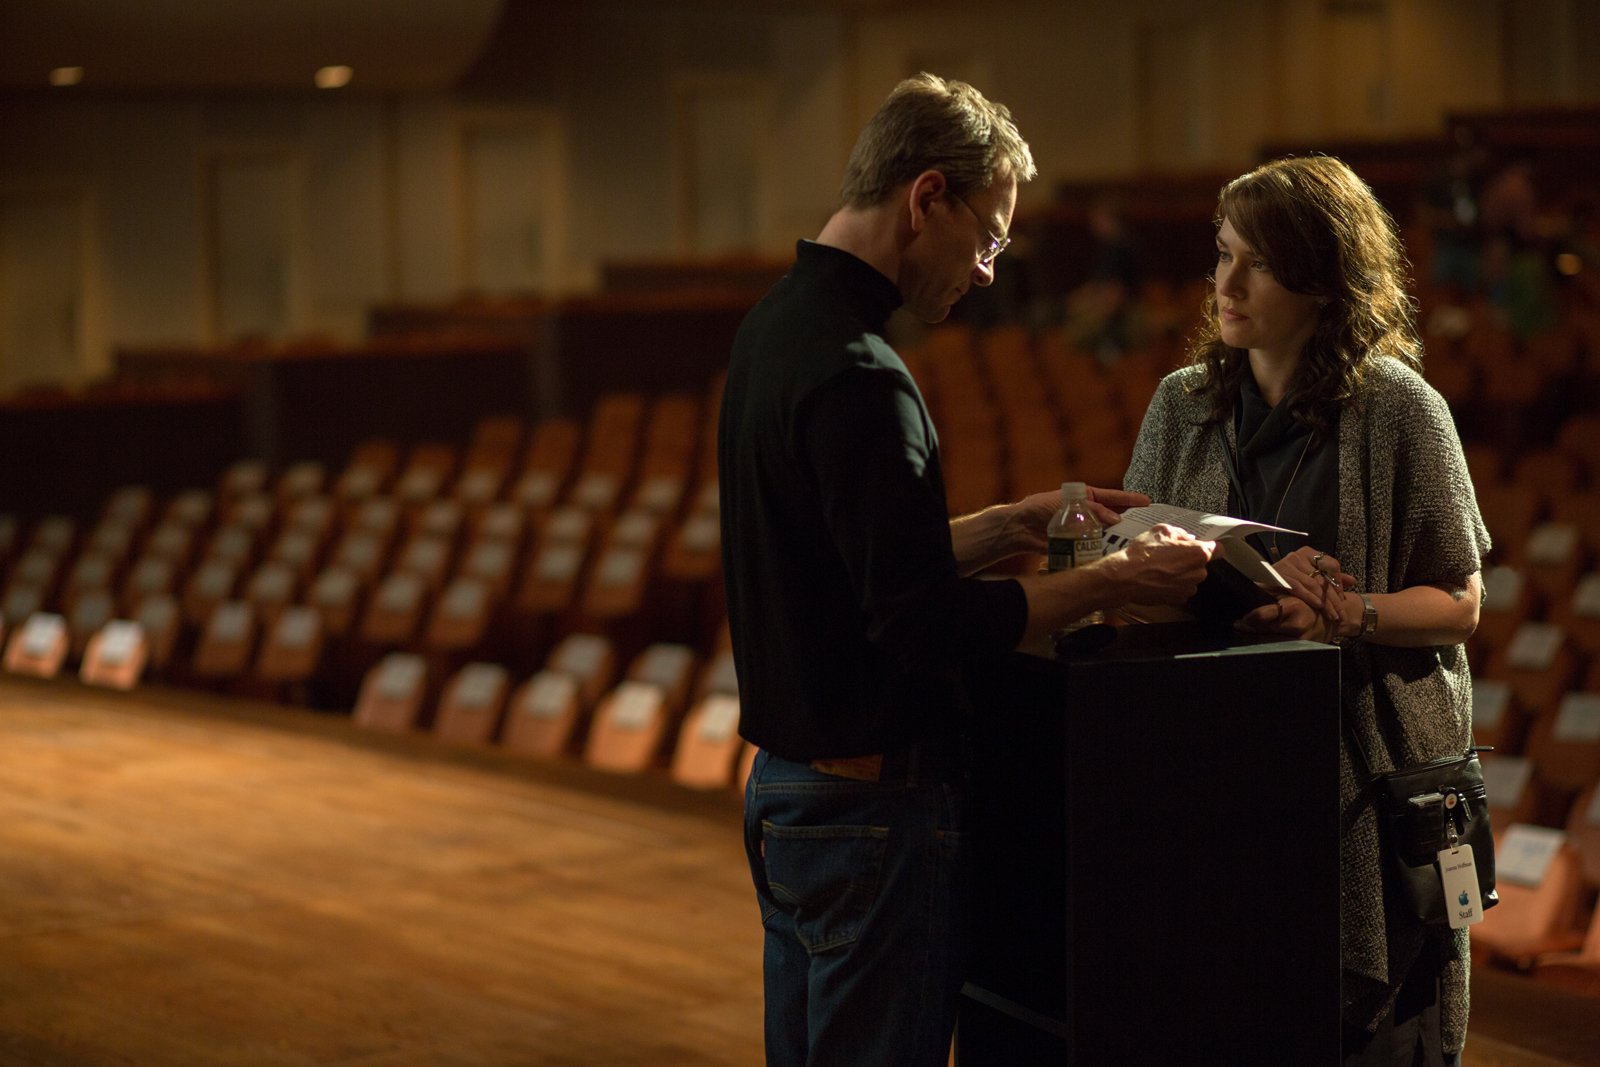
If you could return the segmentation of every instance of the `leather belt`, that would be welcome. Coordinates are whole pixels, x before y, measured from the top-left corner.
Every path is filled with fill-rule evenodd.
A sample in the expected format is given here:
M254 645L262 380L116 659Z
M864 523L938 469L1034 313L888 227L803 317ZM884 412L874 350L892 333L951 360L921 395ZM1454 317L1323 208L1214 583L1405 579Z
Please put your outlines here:
M881 781L885 756L879 754L833 759L817 759L809 761L810 768L818 772L851 779L866 781Z

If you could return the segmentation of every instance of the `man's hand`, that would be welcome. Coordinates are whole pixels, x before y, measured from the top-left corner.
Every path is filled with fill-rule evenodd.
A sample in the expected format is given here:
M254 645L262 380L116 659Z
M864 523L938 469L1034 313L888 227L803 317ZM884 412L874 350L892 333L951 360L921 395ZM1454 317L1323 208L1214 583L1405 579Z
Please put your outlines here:
M1047 550L1046 527L1061 505L1060 489L1033 494L1010 506L1008 524L1013 528L1009 535L1017 537L1016 543L1025 545L1024 552L1043 553ZM1088 487L1088 504L1103 527L1109 527L1119 522L1121 512L1129 508L1148 505L1151 499L1143 494L1114 489Z
M1119 604L1182 605L1193 596L1206 575L1206 568L1216 549L1216 542L1198 540L1186 531L1164 524L1158 524L1129 543L1126 550L1107 557L1101 566L1111 569L1120 589Z
M1123 490L1088 487L1089 501L1103 527L1110 527L1120 521L1121 513L1131 508L1147 506L1151 503L1151 498L1145 494Z

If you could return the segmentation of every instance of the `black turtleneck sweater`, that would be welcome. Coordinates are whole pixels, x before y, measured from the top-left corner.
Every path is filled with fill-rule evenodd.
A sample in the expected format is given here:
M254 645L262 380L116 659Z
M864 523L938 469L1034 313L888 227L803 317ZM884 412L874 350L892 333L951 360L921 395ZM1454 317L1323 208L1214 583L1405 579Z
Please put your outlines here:
M743 321L735 342L723 397L718 448L724 572L740 695L742 736L784 758L848 757L889 751L956 730L967 705L958 670L962 658L1010 650L1020 640L1026 621L1026 598L1017 582L961 579L954 558L935 431L916 384L881 333L902 298L891 280L849 252L800 241L795 264Z

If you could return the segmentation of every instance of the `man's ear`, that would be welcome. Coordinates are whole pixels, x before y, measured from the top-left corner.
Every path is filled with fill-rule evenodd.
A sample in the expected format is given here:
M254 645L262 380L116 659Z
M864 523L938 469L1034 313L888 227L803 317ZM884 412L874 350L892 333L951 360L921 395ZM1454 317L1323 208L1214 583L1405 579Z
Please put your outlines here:
M937 170L928 170L921 173L910 185L907 196L907 204L911 228L914 233L920 231L931 209L933 203L943 197L948 188L945 176Z

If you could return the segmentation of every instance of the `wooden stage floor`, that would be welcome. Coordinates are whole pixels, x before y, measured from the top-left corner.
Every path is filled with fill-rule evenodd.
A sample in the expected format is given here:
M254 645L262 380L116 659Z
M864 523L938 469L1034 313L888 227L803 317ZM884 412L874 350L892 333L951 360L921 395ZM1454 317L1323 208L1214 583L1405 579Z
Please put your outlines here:
M0 1067L339 1065L343 1067L746 1067L760 1063L760 929L739 838L739 798L691 793L661 779L620 777L417 737L393 737L357 730L346 718L161 689L122 694L0 676ZM1475 989L1474 1029L1465 1067L1596 1067L1576 1032L1600 1034L1600 1004L1529 998L1525 981L1488 975Z

